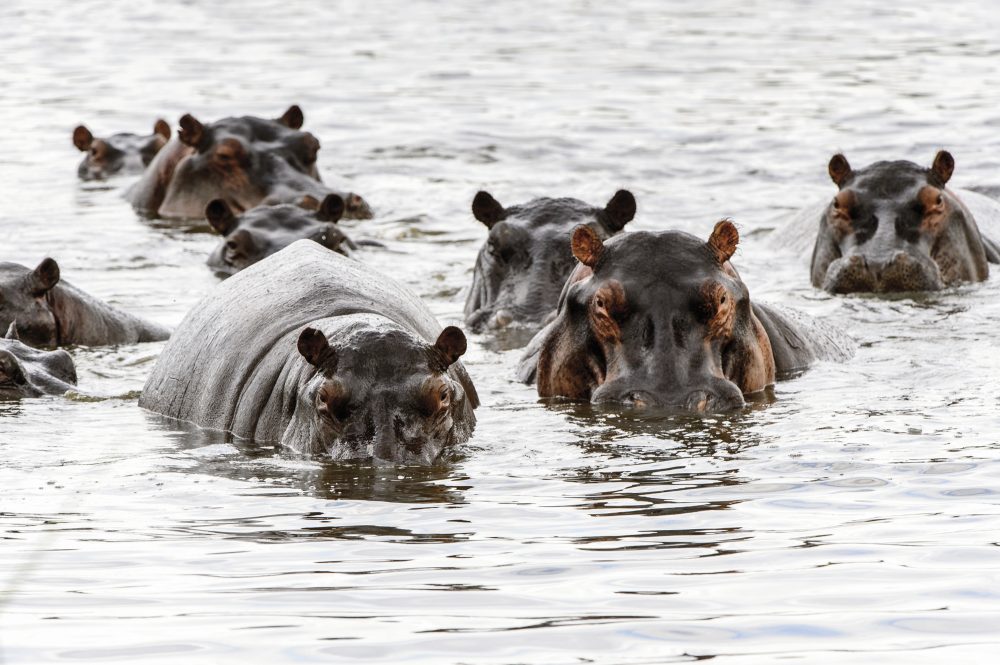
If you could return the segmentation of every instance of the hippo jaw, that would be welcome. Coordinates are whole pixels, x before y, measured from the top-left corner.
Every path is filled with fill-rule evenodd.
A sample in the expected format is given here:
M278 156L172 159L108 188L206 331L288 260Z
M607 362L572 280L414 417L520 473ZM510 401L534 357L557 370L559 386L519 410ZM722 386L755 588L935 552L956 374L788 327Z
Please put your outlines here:
M21 342L17 337L16 326L12 325L6 337L0 339L0 400L36 397L46 394L61 394L73 388L77 380L75 368L71 357L64 350L44 351L31 347Z

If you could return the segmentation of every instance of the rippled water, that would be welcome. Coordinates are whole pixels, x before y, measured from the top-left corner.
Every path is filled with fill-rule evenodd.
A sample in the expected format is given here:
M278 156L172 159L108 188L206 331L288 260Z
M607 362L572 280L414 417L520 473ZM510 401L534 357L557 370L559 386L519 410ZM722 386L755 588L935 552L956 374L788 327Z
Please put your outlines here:
M0 403L0 662L170 662L657 663L689 661L887 663L991 662L1000 639L1000 361L997 354L1000 278L915 300L827 296L809 287L805 258L768 251L764 232L793 210L833 193L824 168L831 153L843 149L855 165L890 157L928 163L942 146L957 158L955 186L1000 185L999 15L993 2L778 2L362 2L322 3L255 1L102 3L79 1L0 4L0 258L34 265L48 254L59 260L65 279L130 310L173 326L217 280L203 264L215 238L138 219L120 197L129 177L93 186L78 183L70 132L81 121L100 133L146 130L158 116L276 115L298 102L323 146L319 162L326 181L361 192L377 208L377 219L353 227L389 245L363 257L414 284L443 322L460 322L465 287L484 228L468 212L474 191L486 187L505 204L553 194L602 203L624 185L640 200L635 229L679 228L706 236L717 218L733 216L745 234L737 262L755 298L790 305L843 324L861 343L854 361L817 366L738 415L645 420L583 406L541 406L530 389L511 382L518 351L475 337L467 361L483 401L476 436L434 469L328 466L175 426L136 407L136 395L161 345L73 350L87 397Z

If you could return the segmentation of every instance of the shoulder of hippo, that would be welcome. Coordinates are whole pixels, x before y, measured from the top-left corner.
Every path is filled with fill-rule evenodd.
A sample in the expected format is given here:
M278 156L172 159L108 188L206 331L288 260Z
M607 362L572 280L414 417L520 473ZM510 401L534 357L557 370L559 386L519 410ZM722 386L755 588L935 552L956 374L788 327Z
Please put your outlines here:
M948 233L951 246L944 257L932 256L944 268L951 267L954 274L948 275L942 268L942 276L946 283L952 283L956 281L981 281L987 278L989 269L988 265L987 248L976 218L972 211L954 190L944 189L953 207L953 211L948 226Z

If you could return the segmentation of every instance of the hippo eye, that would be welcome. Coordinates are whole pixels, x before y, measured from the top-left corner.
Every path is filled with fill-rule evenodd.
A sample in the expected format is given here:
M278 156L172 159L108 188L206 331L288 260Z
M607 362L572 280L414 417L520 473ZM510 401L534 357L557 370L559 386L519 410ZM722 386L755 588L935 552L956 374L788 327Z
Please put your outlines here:
M940 193L936 200L935 205L939 206L943 205L943 197Z

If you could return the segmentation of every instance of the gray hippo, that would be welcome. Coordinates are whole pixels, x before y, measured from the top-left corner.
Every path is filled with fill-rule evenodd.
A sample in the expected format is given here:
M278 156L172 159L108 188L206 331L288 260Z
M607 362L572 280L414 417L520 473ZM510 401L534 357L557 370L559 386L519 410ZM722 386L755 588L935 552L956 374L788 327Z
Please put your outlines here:
M37 349L20 341L14 324L10 324L5 337L0 338L0 400L16 399L46 395L61 395L75 388L77 378L74 363L69 354L63 350L45 351Z
M292 106L280 118L273 120L249 116L225 118L205 125L188 113L181 118L178 136L163 148L127 195L133 206L141 213L166 218L199 218L211 200L223 199L235 210L241 212L262 204L299 203L306 194L320 201L329 193L340 194L345 203L344 217L354 219L368 219L373 215L367 203L357 194L334 191L320 181L316 160L321 143L310 132L300 131L304 117L298 106Z
M473 216L489 229L488 237L478 254L464 312L466 325L475 332L503 328L513 324L536 330L554 311L563 285L576 264L570 248L570 233L578 224L587 224L603 239L609 238L622 230L635 215L636 203L632 193L620 189L602 209L572 198L541 198L506 208L485 191L477 192L472 204Z
M762 392L780 378L803 370L817 359L845 359L853 353L853 343L837 331L796 312L750 302L749 291L730 262L740 237L731 221L719 221L707 242L687 233L673 231L624 233L605 242L590 226L577 227L572 238L573 254L580 262L563 290L555 319L532 340L518 370L520 380L537 382L538 395L640 407L653 406L705 412L744 407L744 397Z
M26 342L34 346L50 347L68 345L90 346L124 344L165 340L170 332L160 325L146 321L112 306L61 280L59 266L52 258L45 258L34 270L15 263L0 262L0 329L5 329L15 323L20 336Z
M855 171L842 154L834 155L828 166L829 175L840 191L818 214L818 232L812 254L810 273L812 284L831 293L924 291L937 290L960 283L984 281L988 275L988 262L1000 263L1000 247L981 233L980 224L986 223L995 228L1000 220L1000 205L974 193L959 193L946 188L956 163L948 151L939 151L929 169L908 161L881 161Z
M426 306L407 288L375 270L307 240L301 240L222 282L188 314L165 348L144 387L139 404L149 410L207 428L227 431L240 438L277 443L299 453L323 455L339 460L373 458L400 463L431 463L450 445L465 441L472 434L479 400L474 385L458 359L466 350L466 338L458 327L441 328Z
M207 261L208 265L220 273L233 274L275 253L299 239L309 239L344 255L357 247L336 224L343 214L343 200L338 194L328 194L314 212L295 205L259 206L237 216L223 199L217 199L210 202L205 211L206 219L222 239Z
M78 176L84 180L100 180L116 174L140 174L169 140L171 135L170 127L163 119L156 119L152 134L144 135L129 133L118 133L102 138L95 138L89 129L82 125L75 128L72 137L74 146L82 152L86 153L78 168Z

